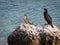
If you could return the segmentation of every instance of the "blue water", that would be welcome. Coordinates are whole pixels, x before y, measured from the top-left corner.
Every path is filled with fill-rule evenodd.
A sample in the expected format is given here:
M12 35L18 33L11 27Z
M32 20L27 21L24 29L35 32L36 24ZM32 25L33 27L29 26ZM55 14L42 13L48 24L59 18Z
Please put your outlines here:
M7 38L9 34L13 31L14 31L14 28L15 30L18 25L19 27L19 24L24 23L23 17L25 13L26 14L31 18L31 19L34 23L35 24L43 24L47 22L44 20L43 12L44 12L43 8L47 8L49 12L49 13L53 20L53 24L55 24L60 30L60 0L0 0L0 45L7 45Z

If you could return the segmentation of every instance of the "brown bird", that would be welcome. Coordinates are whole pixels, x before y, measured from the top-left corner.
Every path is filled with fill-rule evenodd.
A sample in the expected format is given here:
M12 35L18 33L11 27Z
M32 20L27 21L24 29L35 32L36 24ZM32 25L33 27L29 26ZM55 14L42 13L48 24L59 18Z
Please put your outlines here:
M45 13L44 11L44 17L48 24L51 25L52 28L54 28L52 24L52 19L50 15L49 16L48 12L46 8L44 8Z
M30 24L33 25L33 22L29 19L27 15L25 13L24 18L24 20L26 24Z

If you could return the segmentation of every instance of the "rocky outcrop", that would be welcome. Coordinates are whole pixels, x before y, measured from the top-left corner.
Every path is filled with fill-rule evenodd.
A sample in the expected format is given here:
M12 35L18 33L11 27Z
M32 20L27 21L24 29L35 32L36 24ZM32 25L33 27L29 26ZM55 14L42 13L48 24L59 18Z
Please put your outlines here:
M45 24L41 25L35 25L25 24L21 24L19 27L8 36L8 41L7 39L8 45L60 45L60 32L58 28L54 25L54 28L53 28L49 25L43 25Z

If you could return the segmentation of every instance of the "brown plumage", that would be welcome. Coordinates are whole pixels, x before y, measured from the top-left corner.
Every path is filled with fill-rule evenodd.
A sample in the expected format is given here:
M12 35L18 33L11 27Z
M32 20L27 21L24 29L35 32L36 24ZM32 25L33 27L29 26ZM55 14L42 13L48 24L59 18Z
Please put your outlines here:
M28 17L25 13L24 18L24 20L26 24L31 24L32 26L33 23Z
M48 12L46 8L44 8L45 13L44 11L44 17L48 24L51 25L52 28L54 28L52 24L52 19L50 15L49 16Z

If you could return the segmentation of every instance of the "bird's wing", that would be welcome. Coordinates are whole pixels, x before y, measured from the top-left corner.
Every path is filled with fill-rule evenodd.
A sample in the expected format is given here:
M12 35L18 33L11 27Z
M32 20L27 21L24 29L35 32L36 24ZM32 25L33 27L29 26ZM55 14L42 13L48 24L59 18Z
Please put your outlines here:
M31 24L33 23L32 20L27 21Z
M49 14L47 18L52 22L52 19L50 15Z

